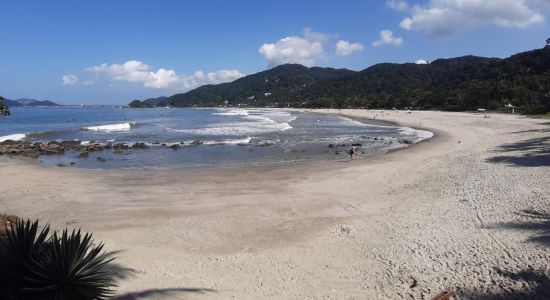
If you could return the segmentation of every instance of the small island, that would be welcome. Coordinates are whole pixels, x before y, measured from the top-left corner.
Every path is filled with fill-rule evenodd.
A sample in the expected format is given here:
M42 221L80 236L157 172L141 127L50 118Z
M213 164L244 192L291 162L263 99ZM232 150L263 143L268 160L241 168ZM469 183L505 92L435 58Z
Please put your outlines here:
M154 107L150 104L146 102L141 101L136 99L136 100L131 101L128 105L129 108L152 108Z

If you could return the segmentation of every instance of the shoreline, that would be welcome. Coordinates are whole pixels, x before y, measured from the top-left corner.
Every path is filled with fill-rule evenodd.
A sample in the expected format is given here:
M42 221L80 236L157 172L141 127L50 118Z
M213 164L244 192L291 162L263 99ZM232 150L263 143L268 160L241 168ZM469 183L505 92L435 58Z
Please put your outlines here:
M3 180L0 196L0 206L9 208L7 212L52 223L52 228L74 227L93 232L96 239L105 242L107 249L118 251L116 263L129 271L119 283L119 294L155 289L194 288L214 290L202 293L181 291L160 295L166 299L207 299L354 298L367 299L430 298L445 290L450 290L464 298L513 297L528 295L535 299L550 295L550 288L545 281L531 278L550 278L550 247L534 239L545 233L527 226L539 222L523 211L549 214L550 168L546 154L521 146L530 141L547 142L548 122L513 116L495 116L487 120L473 114L416 111L410 114L390 112L386 119L407 126L418 124L436 134L434 138L405 149L352 163L329 162L301 165L218 170L105 171L70 168L45 168L0 158L0 176ZM342 110L344 115L367 117L378 111ZM540 277L517 277L524 273L537 272Z
M38 165L46 168L57 167L67 167L81 169L89 169L103 171L122 171L126 172L137 171L142 171L161 172L171 170L179 171L177 170L195 172L202 169L214 171L222 169L234 170L250 168L275 168L295 165L299 167L313 164L334 163L341 163L347 156L347 148L342 151L337 151L343 159L330 159L320 156L315 159L302 161L288 162L283 161L271 162L242 163L234 165L204 166L192 166L184 168L166 169L142 169L138 166L129 169L112 167L102 168L100 163L97 163L97 167L79 167L78 162L81 158L79 153L84 153L84 158L88 158L88 153L99 153L96 158L106 160L100 156L103 151L114 151L114 153L125 151L137 150L149 151L149 148L157 145L152 145L138 141L134 144L130 143L122 144L96 142L84 144L82 141L63 141L53 140L41 142L40 151L44 147L45 153L36 152L39 147L22 147L25 143L31 146L36 143L21 141L14 141L13 147L22 154L3 154L11 159L14 158L18 160L20 156L30 156L39 161ZM432 133L431 137L423 139L419 141L407 142L407 138L399 138L397 142L404 145L398 148L389 148L380 153L368 154L359 155L357 161L373 159L384 155L413 147L419 143L424 143L435 138L438 134L432 130L427 129L416 126L410 126L402 125L397 122L378 120L366 117L347 116L342 114L332 112L326 113L324 109L315 111L311 110L281 109L273 109L283 111L296 111L315 114L328 115L345 118L359 122L363 124L387 127L408 128L415 130L428 131ZM43 159L47 160L52 157L55 162L57 154L66 157L66 151L73 154L73 159L70 164L61 162L56 164L52 163L48 165L44 165ZM198 140L190 144L183 145L182 143L177 144L176 150L181 147L198 146L205 146ZM162 147L172 148L171 143L170 145L162 143ZM53 150L48 147L51 143L55 144ZM24 159L20 160L25 163L34 163ZM369 148L364 148L366 153ZM66 149L61 149L62 145ZM51 156L47 152L52 152ZM81 143L77 145L74 143Z

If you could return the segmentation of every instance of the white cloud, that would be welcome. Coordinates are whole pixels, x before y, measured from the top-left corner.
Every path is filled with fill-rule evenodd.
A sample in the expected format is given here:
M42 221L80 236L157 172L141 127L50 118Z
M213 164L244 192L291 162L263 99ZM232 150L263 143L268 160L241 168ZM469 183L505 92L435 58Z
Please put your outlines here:
M325 34L312 31L310 28L305 28L302 36L290 36L281 39L275 43L264 43L258 50L261 55L267 60L269 65L272 66L288 63L298 63L309 67L315 65L319 60L324 58L326 54L323 46L331 36Z
M400 26L407 30L413 30L424 31L433 36L440 36L449 35L461 29L466 28L485 26L493 26L509 28L525 28L544 21L544 17L529 4L537 2L541 5L547 5L549 0L431 0L426 6L415 6L412 10L411 16L402 20Z
M145 87L159 89L171 88L178 89L190 89L204 84L213 83L219 83L232 81L245 75L237 70L221 70L214 72L210 72L206 74L201 70L196 71L193 75L178 75L175 70L161 68L156 71L152 71L150 66L140 61L134 60L130 60L120 64L114 64L108 65L104 63L100 65L87 68L85 70L90 73L103 76L109 80L122 82L141 83Z
M398 0L388 0L387 2L386 0L386 5L392 9L396 10L397 11L405 11L409 9L409 6L407 2L406 1Z
M208 83L220 83L232 81L241 77L245 75L241 73L237 70L219 70L219 71L207 73L206 78L208 78Z
M376 47L386 45L390 45L396 47L400 47L403 43L404 42L402 38L394 36L392 31L388 30L383 30L379 32L380 36L380 39L372 43L372 46Z
M339 40L336 44L336 54L340 56L345 56L350 55L354 52L361 51L365 48L364 47L361 43L351 43L347 41L343 40Z
M422 65L428 64L430 63L426 60L425 60L420 59L416 61L415 64Z
M70 74L62 76L62 81L63 85L67 86L68 85L72 85L77 83L78 81L78 77L76 75L72 74Z

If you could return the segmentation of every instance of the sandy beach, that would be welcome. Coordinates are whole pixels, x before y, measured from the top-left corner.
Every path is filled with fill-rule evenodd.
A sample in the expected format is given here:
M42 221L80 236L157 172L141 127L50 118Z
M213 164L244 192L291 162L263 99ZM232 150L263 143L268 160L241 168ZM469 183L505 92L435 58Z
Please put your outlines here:
M107 250L117 251L116 267L119 280L118 299L428 299L443 291L453 291L459 299L550 299L550 120L534 119L516 115L492 115L489 119L480 114L419 111L342 110L343 115L391 121L403 125L428 129L436 133L436 137L407 149L349 163L343 154L341 162L254 168L188 171L108 171L53 167L45 168L30 160L0 157L0 211L51 223L53 228L74 227L93 232L96 240L105 242ZM337 111L318 110L329 114Z

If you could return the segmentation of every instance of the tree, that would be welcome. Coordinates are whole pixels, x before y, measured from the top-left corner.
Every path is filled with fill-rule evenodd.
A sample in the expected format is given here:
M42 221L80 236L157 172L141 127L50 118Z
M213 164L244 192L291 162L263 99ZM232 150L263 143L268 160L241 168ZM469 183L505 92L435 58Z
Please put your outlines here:
M3 99L4 98L0 96L0 116L7 116L11 114L7 105L4 103Z

